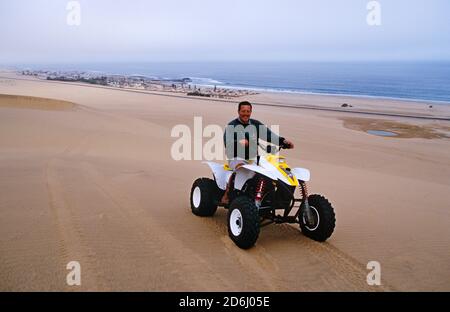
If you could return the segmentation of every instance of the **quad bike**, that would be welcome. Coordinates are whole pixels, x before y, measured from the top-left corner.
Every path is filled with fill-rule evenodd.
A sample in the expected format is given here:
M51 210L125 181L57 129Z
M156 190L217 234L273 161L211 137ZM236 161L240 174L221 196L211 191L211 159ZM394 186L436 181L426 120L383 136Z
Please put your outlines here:
M236 170L233 189L229 191L230 204L222 207L228 209L228 232L230 237L236 245L243 249L250 249L256 242L260 232L260 228L270 224L298 223L303 234L311 239L322 242L331 236L335 227L335 214L332 206L326 198L320 195L309 195L306 184L311 179L309 170L301 168L290 168L283 157L275 155L282 147L278 149L270 145L266 147L267 155L258 157L254 163L244 165ZM214 180L207 178L199 178L193 184L190 195L191 210L195 215L205 217L214 215L227 186L229 179L233 172L227 165L223 165L212 162L205 162L212 170ZM295 198L295 190L299 188L300 198ZM281 214L276 213L281 210Z

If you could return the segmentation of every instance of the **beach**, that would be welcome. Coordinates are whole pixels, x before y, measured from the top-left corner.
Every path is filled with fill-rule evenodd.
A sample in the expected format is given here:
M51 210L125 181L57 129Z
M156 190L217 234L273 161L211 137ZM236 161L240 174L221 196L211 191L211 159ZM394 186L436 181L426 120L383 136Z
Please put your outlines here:
M26 78L4 71L0 77L0 291L346 291L450 291L450 157L450 105L388 99L282 93L262 93L224 100L193 97L167 92L150 92ZM225 125L237 116L237 102L247 99L254 104L252 117L270 125L279 125L281 134L295 143L296 149L282 152L291 166L311 169L310 193L324 194L334 206L337 220L335 234L325 243L317 243L303 236L297 226L284 224L264 227L255 247L245 252L234 245L227 233L227 210L219 209L213 218L198 218L190 212L189 194L193 181L199 177L211 177L208 167L200 161L174 161L170 149L176 140L170 133L176 125L186 125L193 129L194 117L202 117L203 125ZM77 260L81 266L81 286L70 286L66 283L67 263ZM381 267L381 286L368 286L369 261L378 261ZM385 130L397 133L396 138L369 135L366 130Z

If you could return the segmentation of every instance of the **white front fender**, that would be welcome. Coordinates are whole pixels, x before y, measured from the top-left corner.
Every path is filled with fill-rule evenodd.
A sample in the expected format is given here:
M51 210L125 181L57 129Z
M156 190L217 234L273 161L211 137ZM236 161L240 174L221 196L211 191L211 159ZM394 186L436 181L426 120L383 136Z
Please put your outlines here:
M297 179L297 180L306 182L310 181L310 172L308 169L300 168L294 168L290 170L295 176Z
M240 167L247 169L251 171L256 172L265 176L271 179L276 181L278 179L277 175L270 171L260 166L251 164L250 164Z
M242 166L237 169L237 171L235 179L234 188L238 190L242 190L242 188L248 180L254 177L256 172L257 173L258 173L276 181L278 177L268 170L265 169L260 166L259 166L252 164L248 164Z

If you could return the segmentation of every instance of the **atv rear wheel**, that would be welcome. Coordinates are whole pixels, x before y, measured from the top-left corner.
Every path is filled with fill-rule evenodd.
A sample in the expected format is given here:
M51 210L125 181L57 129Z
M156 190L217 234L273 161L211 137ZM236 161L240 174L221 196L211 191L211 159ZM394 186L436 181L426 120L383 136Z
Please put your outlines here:
M228 232L230 237L237 246L243 249L249 249L256 243L260 230L260 220L259 211L253 200L246 196L240 196L231 202L230 208L228 214Z
M191 190L190 199L191 209L194 215L205 217L214 215L217 209L217 199L219 192L219 190L216 184L213 180L206 178L198 178L193 184Z
M310 195L308 198L308 202L311 210L312 220L308 221L306 216L305 207L304 205L301 206L301 210L299 216L299 221L301 230L304 235L312 239L317 241L322 242L329 238L332 234L334 230L335 226L335 214L333 208L328 200L324 197L320 195Z

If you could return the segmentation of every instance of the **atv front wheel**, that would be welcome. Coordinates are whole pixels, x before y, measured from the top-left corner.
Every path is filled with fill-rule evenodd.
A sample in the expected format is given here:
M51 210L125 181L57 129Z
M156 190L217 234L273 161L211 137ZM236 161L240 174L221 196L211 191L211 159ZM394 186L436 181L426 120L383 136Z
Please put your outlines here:
M190 198L191 209L194 215L205 217L214 215L217 209L217 198L219 191L215 181L207 178L198 178L193 184L191 191Z
M260 222L259 211L253 200L246 196L241 196L232 201L228 214L228 232L230 237L237 246L243 249L249 249L256 243L260 230Z
M332 234L334 230L335 226L335 214L333 208L328 200L324 197L320 195L311 195L308 197L308 201L311 211L312 220L307 220L304 203L302 204L301 209L299 216L299 221L301 230L304 235L312 239L317 241L322 242L329 238Z

